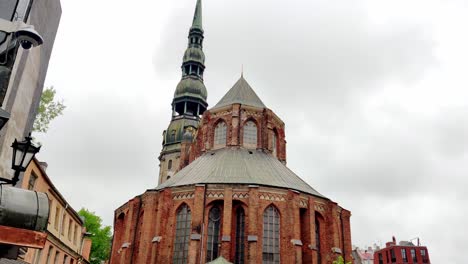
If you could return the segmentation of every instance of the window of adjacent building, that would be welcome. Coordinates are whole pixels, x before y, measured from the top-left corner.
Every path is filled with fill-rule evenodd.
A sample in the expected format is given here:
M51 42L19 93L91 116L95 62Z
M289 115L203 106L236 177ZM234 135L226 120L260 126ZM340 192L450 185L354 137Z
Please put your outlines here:
M383 264L383 257L382 253L379 253L378 256L379 260L379 264Z
M68 259L68 255L64 255L63 262L63 264L69 264L67 263Z
M73 226L72 223L73 225L72 219L69 219L68 226L68 232L67 237L68 235L68 240L71 241L72 234L72 230Z
M210 209L208 223L207 251L206 260L208 262L215 260L219 255L220 238L221 216L221 210L219 206L215 206Z
M60 208L58 204L56 207L55 214L54 228L58 231L59 230L60 216Z
M421 249L420 251L423 263L427 263L428 261L428 260L427 256L426 251L425 249Z
M31 173L28 183L28 190L34 190L38 176L37 176L33 173Z
M407 250L403 248L402 250L401 248L401 253L403 262L408 262L406 251Z
M214 146L217 147L221 147L226 145L226 133L227 129L226 128L226 124L223 122L219 122L215 128L214 135Z
M190 241L191 225L191 212L189 207L185 204L178 209L176 217L176 225L174 245L173 260L173 264L187 264L189 241Z
M65 231L65 224L66 222L65 223L66 218L65 220L66 216L64 211L62 215L61 228L61 235L64 235Z
M396 258L394 249L391 249L390 252L391 256L391 260L392 262L396 262Z
M235 259L234 263L237 264L243 264L244 262L245 250L244 244L245 246L245 213L242 207L239 206L236 211L236 236L235 255Z
M169 160L168 163L168 170L171 170L172 168L172 160Z
M78 239L79 235L78 230L78 225L75 225L74 233L74 237L73 241L74 239L74 244L77 245L78 243Z
M74 259L72 258L70 258L70 264L74 264Z
M280 238L280 223L279 212L274 206L270 205L265 211L263 215L263 254L262 258L264 264L276 263L280 263L280 244L279 246Z
M417 258L415 249L412 249L410 250L412 259L414 263L417 263Z
M53 247L51 246L50 245L48 251L47 255L46 264L51 264L51 259L53 251Z
M275 157L277 157L277 137L276 132L273 132L272 143L272 152Z
M35 252L34 260L33 262L34 264L38 264L40 261L42 254L42 249L37 249Z
M252 121L249 121L245 123L243 129L243 143L244 147L252 148L256 148L257 146L257 128L256 124Z
M59 264L59 259L60 253L57 249L56 253L55 251L54 264Z

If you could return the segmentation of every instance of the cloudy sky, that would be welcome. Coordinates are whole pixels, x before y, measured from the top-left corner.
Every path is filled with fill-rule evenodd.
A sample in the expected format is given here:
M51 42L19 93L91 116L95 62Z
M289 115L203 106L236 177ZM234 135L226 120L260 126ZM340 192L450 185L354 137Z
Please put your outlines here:
M396 0L391 1L259 0L203 0L206 64L205 83L209 92L208 104L214 105L239 77L242 63L245 77L267 106L272 109L285 121L288 146L288 166L315 188L352 212L352 242L360 247L386 243L394 234L399 241L419 237L427 247L434 263L464 263L463 248L468 242L466 227L468 194L468 98L467 86L468 37L466 33L468 2L463 0L418 1ZM49 175L74 208L86 207L101 216L107 225L113 224L113 210L135 196L156 185L158 172L158 154L161 148L162 131L168 126L172 96L181 74L180 67L196 0L161 1L156 0L115 1L111 0L62 0L63 15L45 84L53 85L67 106L64 116L53 121L48 134L36 136L43 144L39 158L49 163Z

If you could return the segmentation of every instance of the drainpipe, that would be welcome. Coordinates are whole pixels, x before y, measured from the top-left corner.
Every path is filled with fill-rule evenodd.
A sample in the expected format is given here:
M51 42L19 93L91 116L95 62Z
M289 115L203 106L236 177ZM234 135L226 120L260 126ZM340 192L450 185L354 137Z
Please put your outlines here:
M200 248L200 259L199 263L201 264L204 263L203 258L203 251L204 233L204 226L205 214L206 200L206 196L207 186L205 183L204 188L203 205L202 222L201 227L201 231Z
M135 248L135 242L137 231L139 221L139 217L142 204L141 196L138 196L139 202L138 208L137 211L137 221L135 221L135 225L133 237L131 244L132 242L132 247L130 259L130 263L133 263L133 259Z

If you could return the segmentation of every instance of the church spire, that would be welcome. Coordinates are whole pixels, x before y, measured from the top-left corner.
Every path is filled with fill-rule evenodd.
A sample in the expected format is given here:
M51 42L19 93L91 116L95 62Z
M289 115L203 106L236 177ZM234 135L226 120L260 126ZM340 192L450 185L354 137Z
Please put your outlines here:
M203 81L203 76L205 68L205 57L203 49L204 32L202 28L202 9L201 0L197 0L193 21L188 34L188 46L183 56L182 69L182 76L181 80L177 86L172 104L173 108L173 117L182 115L186 116L199 117L208 108L207 99L207 91Z
M196 8L195 11L193 19L192 28L197 28L202 30L202 7L201 0L197 0Z

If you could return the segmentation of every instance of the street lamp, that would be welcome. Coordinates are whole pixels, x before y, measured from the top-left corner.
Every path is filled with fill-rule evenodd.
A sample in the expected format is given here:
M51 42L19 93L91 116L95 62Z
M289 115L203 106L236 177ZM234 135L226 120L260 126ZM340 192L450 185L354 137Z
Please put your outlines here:
M32 141L30 133L29 136L25 137L25 140L19 142L15 139L11 147L13 148L12 168L15 172L14 176L11 180L9 179L0 178L4 182L14 185L18 182L19 178L21 172L24 172L34 157L36 153L38 153L41 147L36 145Z

